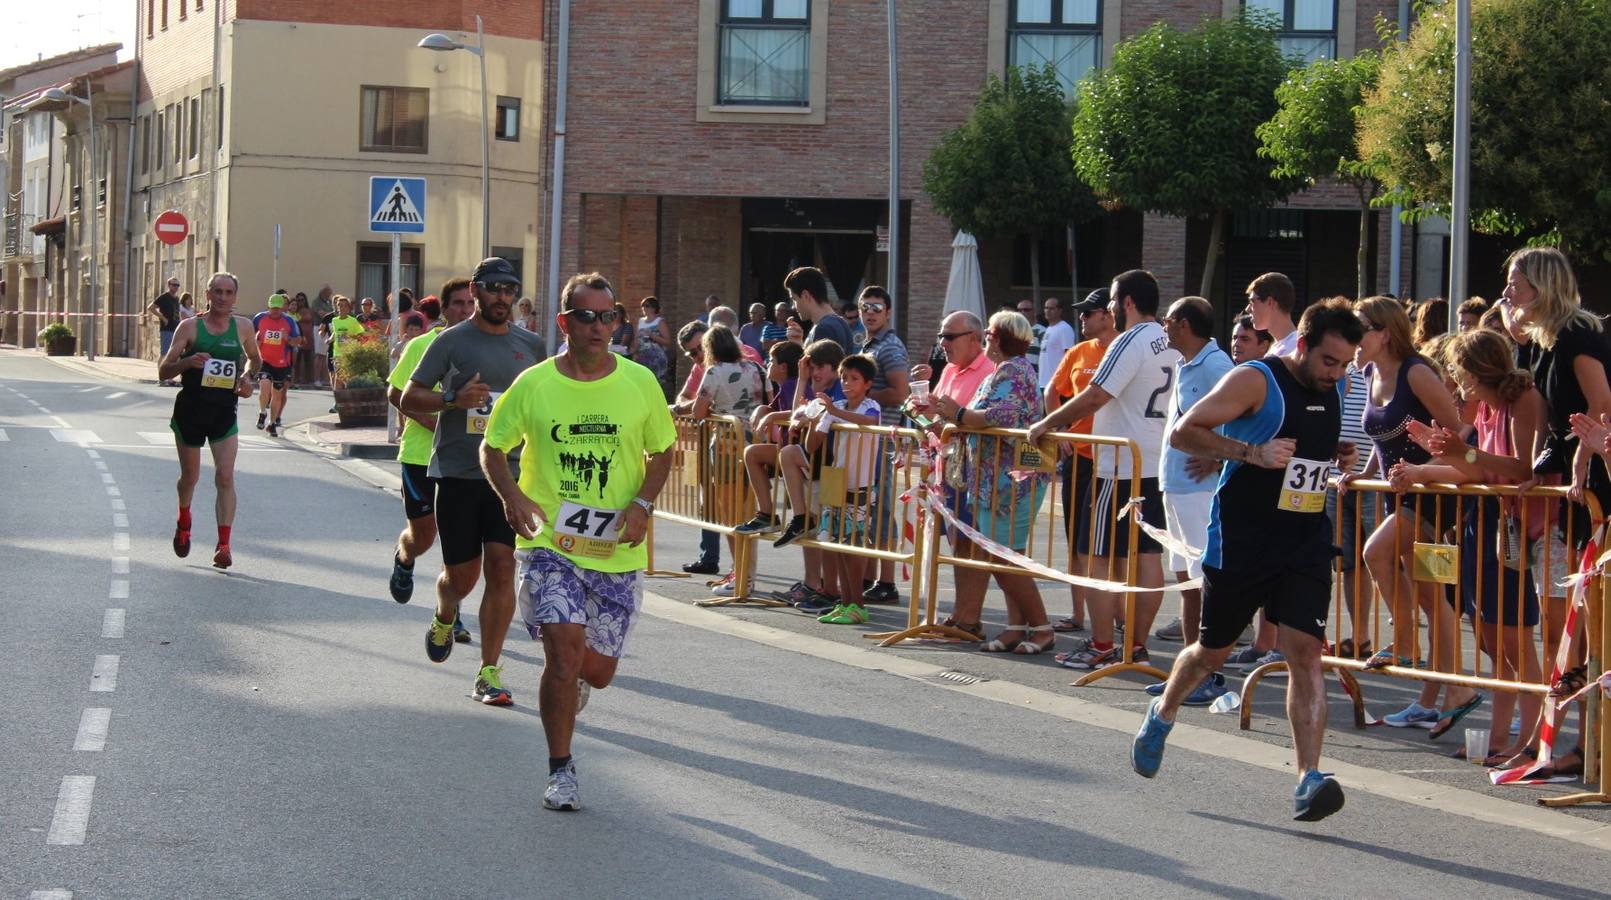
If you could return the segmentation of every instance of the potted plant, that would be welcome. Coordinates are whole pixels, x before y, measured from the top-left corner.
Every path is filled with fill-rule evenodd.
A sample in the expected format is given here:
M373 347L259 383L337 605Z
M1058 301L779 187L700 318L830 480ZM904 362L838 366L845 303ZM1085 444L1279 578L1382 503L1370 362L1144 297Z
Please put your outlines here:
M386 379L389 369L389 353L384 337L368 335L347 340L335 365L344 386L334 391L339 427L384 426L387 421Z
M57 322L48 325L39 331L37 336L38 344L44 347L48 356L73 356L76 352L76 336L72 329L64 323Z

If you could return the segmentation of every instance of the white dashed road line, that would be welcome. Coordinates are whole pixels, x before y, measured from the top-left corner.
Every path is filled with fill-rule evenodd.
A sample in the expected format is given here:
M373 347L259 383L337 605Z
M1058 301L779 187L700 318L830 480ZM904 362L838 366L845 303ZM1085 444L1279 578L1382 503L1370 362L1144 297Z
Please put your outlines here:
M73 900L73 892L68 890L60 889L54 889L50 890L37 890L30 893L29 900Z
M113 534L113 547L114 551L123 552L129 551L130 547L129 536L128 532L120 531Z
M124 636L126 617L126 610L121 608L110 608L105 611L103 618L102 637L106 639L118 639Z
M84 841L96 780L94 776L64 776L47 838L47 845L81 845Z
M74 751L99 752L104 749L109 730L112 709L102 707L84 708L73 747Z
M113 692L116 688L120 657L116 655L98 655L95 661L90 688L91 692Z
M126 556L117 556L111 558L113 574L128 575L130 570L130 559Z
M129 596L129 581L126 579L111 579L108 598L110 599L127 599Z

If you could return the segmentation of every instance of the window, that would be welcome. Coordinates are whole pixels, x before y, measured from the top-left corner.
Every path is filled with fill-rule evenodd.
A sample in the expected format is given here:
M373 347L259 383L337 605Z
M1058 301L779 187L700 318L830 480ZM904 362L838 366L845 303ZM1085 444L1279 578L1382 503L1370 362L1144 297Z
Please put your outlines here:
M141 134L141 170L141 174L148 174L150 170L151 154L151 131L152 121L150 116L141 117L139 125Z
M155 0L147 0L145 8L146 34L147 39L154 38L155 30Z
M200 143L201 101L199 97L190 99L189 117L188 158L193 159L197 157Z
M1278 39L1283 54L1300 66L1319 59L1336 58L1336 29L1337 13L1336 0L1245 0L1246 9L1267 11L1280 22L1281 28Z
M168 29L169 0L161 0L161 26L164 31Z
M216 127L216 148L222 149L224 123L225 119L225 89L221 84L218 89Z
M496 97L496 121L494 125L494 135L498 140L513 141L519 141L519 133L521 102L519 98L500 96Z
M171 106L171 121L173 128L173 159L175 163L181 162L182 158L184 129L183 128L184 102L180 102Z
M159 173L165 165L166 129L166 112L157 112L156 117L156 126L153 144L155 148L155 168Z
M719 32L720 36L717 104L726 105L807 106L810 102L811 55L810 50L810 0L722 0Z
M392 289L389 283L390 269L390 244L359 243L358 249L357 298L370 297L374 299L378 307L384 295ZM405 245L401 247L400 272L402 285L420 296L419 279L421 268L421 247L417 245Z
M362 86L361 91L361 151L381 152L427 153L428 89L419 88Z
M1100 63L1102 46L1101 0L1011 0L1008 32L1008 64L1012 66L1043 66L1049 63L1055 68L1066 95L1072 95L1076 83L1090 70Z

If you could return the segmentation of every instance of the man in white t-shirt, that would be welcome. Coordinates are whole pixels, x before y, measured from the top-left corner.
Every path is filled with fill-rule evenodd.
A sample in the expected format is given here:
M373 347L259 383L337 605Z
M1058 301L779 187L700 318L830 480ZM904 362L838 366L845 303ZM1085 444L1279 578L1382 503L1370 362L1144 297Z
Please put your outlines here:
M1246 289L1247 303L1246 313L1252 318L1255 329L1269 333L1274 340L1268 355L1283 356L1291 354L1296 348L1298 336L1295 323L1301 311L1297 308L1295 288L1291 280L1284 273L1268 272L1253 280Z
M1120 335L1110 344L1090 385L1074 398L1030 428L1031 441L1094 413L1092 434L1129 438L1140 450L1140 512L1145 522L1161 528L1166 523L1159 481L1159 456L1176 368L1182 358L1157 320L1160 301L1158 284L1150 271L1134 269L1115 277L1109 290ZM1098 558L1114 555L1116 573L1122 573L1131 551L1137 553L1139 586L1161 589L1163 583L1162 546L1139 530L1135 547L1131 548L1129 523L1115 518L1131 501L1135 459L1129 451L1111 447L1096 448L1094 533L1081 533L1077 551ZM1071 668L1094 669L1122 661L1122 650L1113 644L1114 618L1119 605L1115 594L1090 590L1087 595L1091 640L1085 648L1059 657L1059 662ZM1137 594L1135 620L1129 633L1132 641L1142 641L1149 634L1163 597L1160 590ZM1132 661L1148 662L1146 646L1135 642Z
M1038 372L1038 388L1043 395L1063 357L1077 342L1077 335L1067 319L1065 307L1057 298L1049 297L1043 302L1043 311L1047 324L1044 335L1041 339L1040 360Z

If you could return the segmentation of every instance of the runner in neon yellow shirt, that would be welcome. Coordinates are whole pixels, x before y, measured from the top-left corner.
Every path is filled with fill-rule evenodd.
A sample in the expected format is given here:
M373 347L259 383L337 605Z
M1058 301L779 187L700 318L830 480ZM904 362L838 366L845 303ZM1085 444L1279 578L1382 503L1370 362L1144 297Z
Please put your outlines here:
M364 328L357 318L351 315L351 299L337 295L336 300L336 314L331 320L328 326L330 337L330 356L335 377L333 384L337 388L343 387L345 379L341 375L337 361L340 357L343 346L365 332Z
M529 633L542 641L545 657L539 704L550 755L544 806L551 809L580 809L579 790L569 744L588 687L603 689L612 680L641 600L641 577L648 558L643 544L654 502L669 473L676 431L657 378L648 369L608 350L616 318L614 290L601 274L572 276L561 293L559 323L567 339L567 351L522 373L494 404L481 450L482 466L525 552L517 585L517 604ZM507 454L524 443L518 485L512 475Z
M404 509L407 522L398 540L389 587L393 600L405 604L412 598L414 562L432 547L436 538L435 500L436 480L428 475L436 419L435 415L415 416L401 413L401 397L425 352L445 326L455 325L471 316L476 309L470 279L461 277L444 283L441 296L443 318L436 328L409 341L389 377L388 401L398 409L404 420L397 458L401 465ZM454 640L459 643L469 643L472 637L457 616L454 623Z

